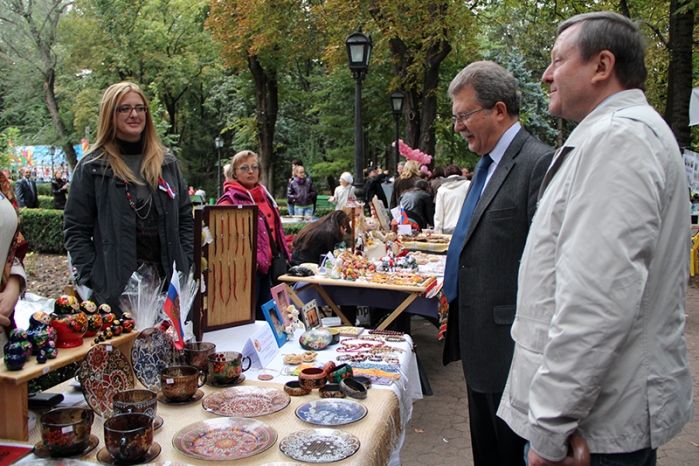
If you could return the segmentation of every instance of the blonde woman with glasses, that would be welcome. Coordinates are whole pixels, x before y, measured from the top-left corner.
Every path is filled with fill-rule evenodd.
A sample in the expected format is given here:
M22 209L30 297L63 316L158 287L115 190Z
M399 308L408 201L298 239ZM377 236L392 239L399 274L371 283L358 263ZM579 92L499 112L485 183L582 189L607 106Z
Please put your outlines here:
M178 271L188 273L193 259L193 227L192 208L186 185L176 159L161 143L149 111L147 98L137 84L122 82L111 86L104 92L99 107L99 120L96 142L91 146L75 168L64 216L65 245L76 272L76 283L93 289L93 298L98 304L107 303L119 314L119 297L123 291L131 274L144 264L154 267L162 278L170 279L174 262Z

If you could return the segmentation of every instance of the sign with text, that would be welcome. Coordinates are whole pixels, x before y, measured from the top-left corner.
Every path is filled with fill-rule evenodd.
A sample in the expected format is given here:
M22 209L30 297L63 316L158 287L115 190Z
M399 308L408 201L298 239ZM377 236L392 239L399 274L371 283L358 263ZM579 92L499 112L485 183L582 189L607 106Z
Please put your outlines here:
M242 355L251 357L252 364L259 363L261 367L266 367L274 358L278 354L279 350L275 337L270 326L264 326L254 333L247 341L242 351Z

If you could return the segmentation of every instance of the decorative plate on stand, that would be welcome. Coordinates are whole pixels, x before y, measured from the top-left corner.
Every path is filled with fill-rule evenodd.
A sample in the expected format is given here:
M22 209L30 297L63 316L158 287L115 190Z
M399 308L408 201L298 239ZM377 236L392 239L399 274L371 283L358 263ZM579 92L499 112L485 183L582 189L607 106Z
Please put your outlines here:
M349 432L333 429L322 428L305 430L293 433L281 440L279 447L285 455L295 460L311 463L324 463L344 460L357 452L360 446L360 442L358 438Z
M291 399L289 395L279 389L266 387L250 386L244 386L225 389L211 394L205 397L201 404L206 411L222 416L233 417L256 417L270 414L279 411L289 405Z
M270 448L277 441L277 433L272 427L258 420L243 418L230 417L230 418L209 419L188 426L177 432L173 438L173 445L177 451L187 456L198 459L212 461L228 461L246 458L259 454Z
M311 424L326 426L336 426L348 424L355 422L365 417L367 413L367 408L363 405L352 400L336 399L321 399L308 402L298 407L295 413L302 420Z
M78 371L78 378L81 384L86 402L96 414L105 418L110 418L113 412L112 399L116 393L134 388L134 379L131 365L125 355L118 349L113 347L109 344L101 343L88 350Z
M160 374L164 368L173 365L174 361L174 345L171 337L163 331L158 328L148 328L141 331L132 344L131 351L131 358L135 374L141 384L146 388L157 392L161 390Z

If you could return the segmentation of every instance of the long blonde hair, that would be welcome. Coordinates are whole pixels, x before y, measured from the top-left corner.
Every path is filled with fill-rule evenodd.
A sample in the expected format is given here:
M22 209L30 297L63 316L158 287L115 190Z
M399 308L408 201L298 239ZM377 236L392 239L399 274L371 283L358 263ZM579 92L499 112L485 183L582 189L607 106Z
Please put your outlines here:
M116 141L116 109L125 95L130 92L134 92L140 96L145 106L148 107L148 100L143 92L136 84L129 82L121 82L110 86L104 93L99 106L99 118L96 142L91 146L85 155L89 154L98 150L103 150L96 158L104 158L110 165L115 175L131 183L142 184L125 163L121 156L119 147ZM145 113L145 126L141 136L143 151L140 174L147 184L157 190L158 180L162 175L162 166L164 158L164 150L151 116L151 111Z
M414 176L419 176L420 166L418 162L414 160L408 160L405 164L402 172L400 178L405 179L410 178Z

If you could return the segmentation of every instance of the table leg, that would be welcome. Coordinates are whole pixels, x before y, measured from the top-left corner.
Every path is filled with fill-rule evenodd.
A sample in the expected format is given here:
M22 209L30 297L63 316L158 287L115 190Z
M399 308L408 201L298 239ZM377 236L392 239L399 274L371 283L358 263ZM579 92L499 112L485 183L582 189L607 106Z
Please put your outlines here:
M28 441L28 385L26 382L19 384L0 384L0 419L0 438L24 441Z
M410 293L402 303L376 328L379 330L384 330L418 297L420 293Z
M354 326L354 323L350 322L348 318L344 314L334 302L323 288L321 285L315 284L314 286L319 294L324 299L326 303L341 319L344 324L350 326Z
M292 287L285 283L286 288L288 294L290 298L296 305L300 309L305 305L297 295L297 291L300 292L311 286L310 284L302 285L298 290L294 290Z

